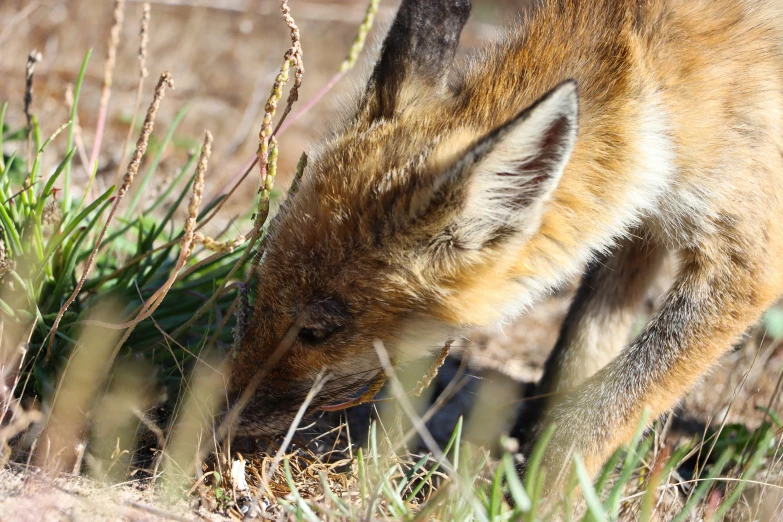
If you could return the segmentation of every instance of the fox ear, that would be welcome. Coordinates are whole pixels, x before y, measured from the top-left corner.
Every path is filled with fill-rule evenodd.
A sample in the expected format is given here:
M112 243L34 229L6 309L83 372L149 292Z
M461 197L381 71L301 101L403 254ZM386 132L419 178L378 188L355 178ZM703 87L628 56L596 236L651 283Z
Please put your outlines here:
M369 122L381 117L390 118L405 105L405 98L429 88L444 88L458 44L461 32L469 16L471 8L470 0L402 0L394 21L383 44L379 60L375 66L359 108L357 117Z
M578 99L576 82L566 81L555 88L515 118L478 141L436 185L440 185L430 202L455 202L462 208L453 218L446 231L453 243L468 249L478 249L497 241L533 232L540 224L545 204L556 187L573 150L576 139L578 123Z

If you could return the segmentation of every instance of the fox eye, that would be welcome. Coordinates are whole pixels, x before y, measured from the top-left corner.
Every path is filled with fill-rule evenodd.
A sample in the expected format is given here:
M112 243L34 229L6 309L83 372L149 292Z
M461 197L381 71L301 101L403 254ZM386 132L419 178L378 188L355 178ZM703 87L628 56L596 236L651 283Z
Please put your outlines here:
M298 339L301 343L314 346L326 341L345 326L349 320L350 315L342 302L334 298L328 297L318 297L311 302L304 312L303 323L298 333Z
M306 344L315 345L322 343L331 337L334 333L340 329L340 325L330 326L304 327L299 330L298 337L299 340Z

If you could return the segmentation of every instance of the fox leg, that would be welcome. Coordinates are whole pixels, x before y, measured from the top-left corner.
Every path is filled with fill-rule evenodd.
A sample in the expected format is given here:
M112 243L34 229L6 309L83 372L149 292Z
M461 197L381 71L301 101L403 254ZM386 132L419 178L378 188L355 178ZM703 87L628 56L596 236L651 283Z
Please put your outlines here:
M628 344L631 328L642 312L648 289L659 271L665 252L661 247L640 237L633 236L619 243L612 253L602 256L591 264L587 270L561 329L558 340L545 366L544 375L539 386L539 395L564 391L575 387L605 366Z
M631 438L645 409L649 408L651 421L672 407L706 372L758 317L779 294L780 280L774 273L774 265L765 256L763 246L729 244L730 238L722 241L703 241L700 249L682 252L680 271L661 308L637 338L609 364L579 386L557 398L537 428L538 434L550 423L555 425L554 435L544 457L548 488L556 488L569 470L572 454L580 453L590 473L595 474L614 450Z

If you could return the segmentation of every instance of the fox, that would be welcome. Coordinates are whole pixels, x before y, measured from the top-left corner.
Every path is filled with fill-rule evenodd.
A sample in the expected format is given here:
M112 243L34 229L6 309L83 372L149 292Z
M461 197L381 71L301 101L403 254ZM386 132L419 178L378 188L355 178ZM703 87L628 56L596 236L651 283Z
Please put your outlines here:
M432 354L446 341L472 328L511 321L575 277L582 279L538 386L548 402L529 428L532 441L550 424L554 431L542 461L552 488L577 453L594 476L613 451L630 440L643 417L648 425L675 406L783 292L783 117L783 4L774 0L541 0L485 46L457 58L459 37L472 9L470 0L402 0L364 89L314 152L295 196L283 203L268 232L258 267L252 309L230 369L229 403L245 396L235 432L247 435L275 435L286 430L319 376L327 375L308 412L357 397L383 370L373 343L381 341L395 367ZM659 308L634 338L631 331L666 255L677 259L675 277Z

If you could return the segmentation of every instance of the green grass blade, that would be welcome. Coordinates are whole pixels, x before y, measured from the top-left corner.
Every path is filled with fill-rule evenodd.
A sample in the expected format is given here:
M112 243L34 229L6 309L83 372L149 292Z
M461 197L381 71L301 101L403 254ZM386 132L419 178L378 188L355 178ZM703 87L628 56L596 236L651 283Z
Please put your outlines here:
M85 228L76 238L63 266L59 277L55 277L56 283L51 295L55 297L60 296L65 297L64 294L65 285L70 281L79 257L80 246L89 235L90 230L94 229L98 221L111 203L111 201L106 201L97 211ZM59 310L60 301L58 298L57 304Z
M519 477L511 455L506 452L502 458L503 467L505 472L506 480L510 495L515 504L515 511L523 512L528 512L532 507L531 501L525 490Z
M701 480L682 509L673 520L672 522L681 522L685 520L696 505L703 497L710 486L714 485L716 477L721 473L728 462L734 455L734 450L730 448L722 454L717 462L712 468L705 479Z
M460 457L459 452L461 445L461 438L463 427L463 416L459 416L453 435L454 443L454 450L452 460L452 464L454 468L454 472L457 472L459 469ZM445 454L449 453L447 449L444 453Z
M619 480L615 484L611 491L607 502L608 510L612 519L616 519L618 514L620 501L622 495L623 489L630 479L632 473L644 454L648 451L651 443L649 439L643 444L640 443L649 418L649 410L645 409L638 423L632 439L628 445L627 450Z
M604 465L595 483L596 492L600 495L605 487L607 482L623 454L622 449L617 449L612 455L608 461Z
M70 150L74 148L75 129L78 111L78 104L82 86L88 64L92 53L92 48L87 53L82 63L80 70L74 89L74 99L70 117L71 122L68 137L67 147L66 150ZM71 189L71 164L67 163L64 177L63 212L70 212L72 198Z
M2 153L0 153L0 162L3 162L2 166L0 166L0 180L4 177L6 172L10 172L16 159L18 151L12 151L12 152L7 163L4 163L4 157Z
M503 502L504 497L503 492L503 482L504 470L503 466L498 466L495 472L491 486L488 510L488 515L491 521L492 520L500 516L502 512Z
M729 496L724 500L716 511L713 518L715 520L722 520L725 515L738 499L760 467L774 439L774 431L770 429L766 429L764 434L746 469L741 476L740 480L734 488Z
M337 508L341 514L350 519L352 514L350 509L348 505L345 501L340 498L336 496L329 486L328 482L325 475L321 472L319 472L319 479L321 483L324 493Z
M361 509L363 512L366 508L367 490L367 485L366 480L367 480L364 457L363 453L362 448L359 448L357 452L357 463L359 479L360 489L360 499Z
M31 184L37 183L38 176L41 166L41 161L44 151L47 147L64 129L68 127L70 123L66 123L59 128L41 145L36 150L36 155L30 174L30 180ZM40 132L36 121L34 129L38 140L40 140Z
M198 153L191 156L172 182L167 184L167 187L164 189L151 206L145 209L145 214L148 214L164 203L176 186L178 186L187 174L194 166L199 157Z
M459 442L461 438L462 424L462 417L460 417L456 426L443 452L443 458L437 461L437 463L428 472L421 481L405 499L405 503L410 503L427 483L429 482L432 476L439 468L453 446L457 454L459 450Z
M291 491L290 495L292 496L297 507L309 522L320 522L320 520L302 498L299 493L294 479L293 478L288 457L284 461L284 469L287 482Z
M531 509L526 514L525 520L528 522L534 522L536 515L537 507L540 500L541 492L544 482L545 476L545 471L541 469L541 464L545 451L555 432L555 426L551 423L545 430L537 442L531 455L524 482L525 489L531 501Z
M408 485L415 474L430 458L429 454L428 454L421 457L414 465L405 475L398 486L397 491L398 494L401 494L404 489Z
M138 185L125 213L125 218L129 220L134 213L138 205L145 193L145 190L155 173L165 151L172 140L175 132L181 121L189 109L185 107L178 112L169 128L165 137L158 149L156 154Z
M87 184L85 188L82 196L79 202L76 207L75 212L79 212L82 208L87 199L88 195L89 195L98 172L98 162L96 161L89 178Z
M594 488L589 474L581 456L577 454L573 458L576 467L576 471L585 501L588 507L588 514L597 522L608 522L609 519Z
M101 205L111 196L115 189L113 186L108 189L73 219L69 220L62 233L52 236L49 241L44 256L43 262L47 263L51 257L64 240L69 237L79 224L84 220L97 208Z
M178 209L189 192L197 174L198 173L194 172L186 185L183 189L175 202L170 206L168 211L164 217L156 227L147 237L142 246L141 251L137 254L140 254L152 248L155 241L167 226L173 217L174 213Z
M35 211L39 221L43 213L46 198L49 196L56 181L71 161L77 149L72 148L66 155L62 162L58 166L54 172L49 178L46 183L38 198Z
M2 223L3 233L5 234L14 257L18 257L21 256L23 251L20 237L14 222L8 212L8 207L12 203L4 204L0 204L0 223Z

